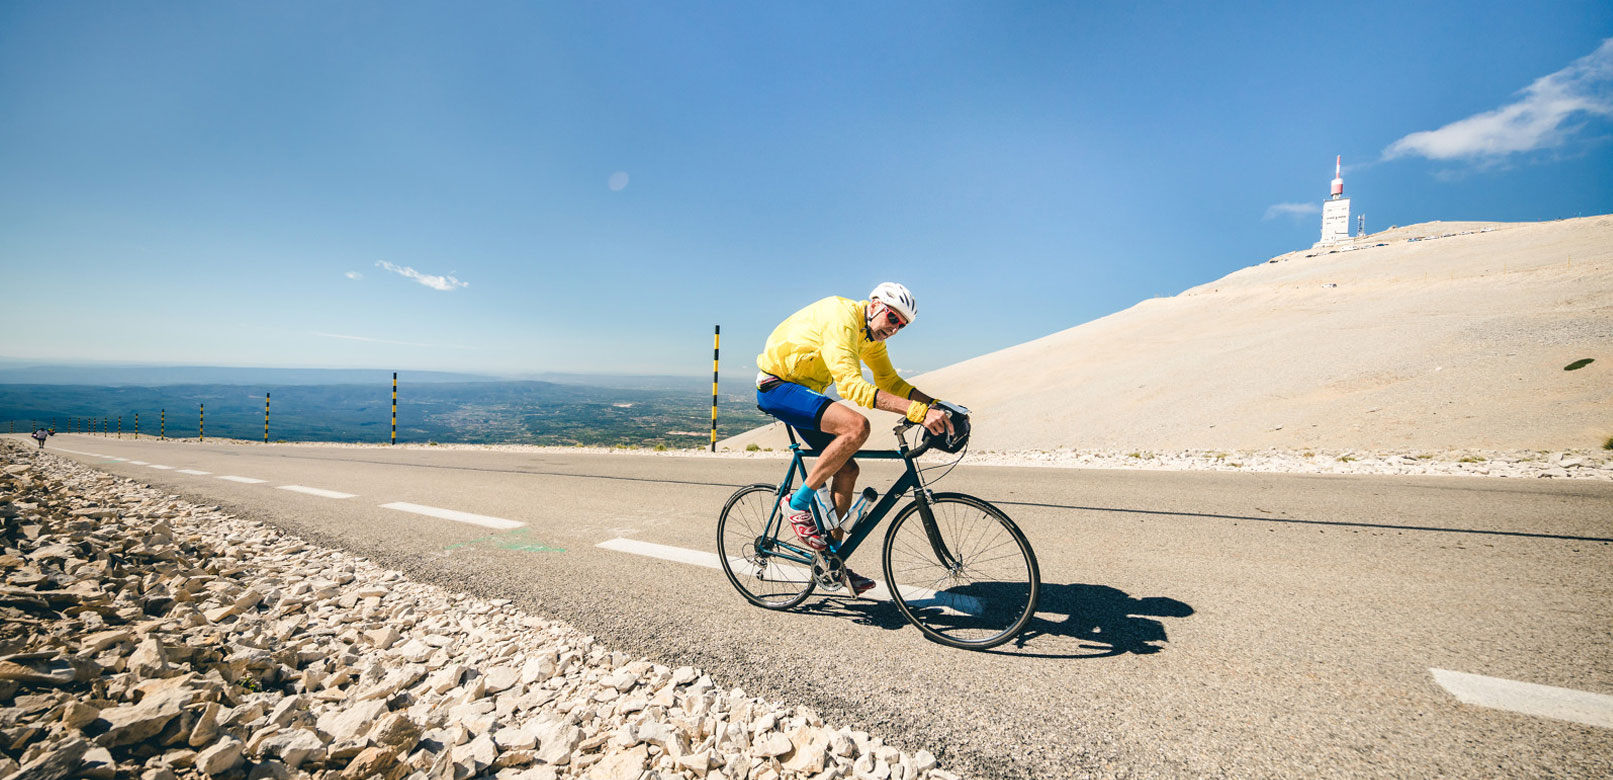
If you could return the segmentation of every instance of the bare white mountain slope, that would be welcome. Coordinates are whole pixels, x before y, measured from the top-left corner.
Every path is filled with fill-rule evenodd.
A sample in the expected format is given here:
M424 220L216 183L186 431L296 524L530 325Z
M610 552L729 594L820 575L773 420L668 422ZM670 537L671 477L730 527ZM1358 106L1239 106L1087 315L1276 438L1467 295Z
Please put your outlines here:
M1613 215L1541 223L1427 223L1380 232L1335 249L1291 252L1168 298L1150 299L1110 316L912 378L917 387L975 411L974 446L997 450L1074 449L1494 449L1598 449L1613 432ZM781 426L774 425L727 439L721 447L785 447ZM888 447L894 416L873 412L876 434L868 447ZM1587 357L1595 362L1565 371Z

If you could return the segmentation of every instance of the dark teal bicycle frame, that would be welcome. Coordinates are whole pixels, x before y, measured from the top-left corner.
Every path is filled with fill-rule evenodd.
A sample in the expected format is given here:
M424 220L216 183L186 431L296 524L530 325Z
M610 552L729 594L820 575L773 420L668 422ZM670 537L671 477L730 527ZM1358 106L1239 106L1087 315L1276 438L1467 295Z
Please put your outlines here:
M896 504L911 490L919 506L921 519L938 561L950 568L958 568L956 561L944 544L937 530L927 495L915 466L907 456L908 450L903 441L899 450L873 450L856 452L854 458L876 460L903 460L906 464L905 472L851 530L843 541L836 543L830 534L824 534L829 546L826 553L842 560L850 556ZM820 456L820 451L803 451L792 430L786 425L791 441L792 461L785 480L780 486L777 495L780 499L793 493L793 487L797 474L804 484L808 474L803 458ZM766 545L774 549L758 551L799 562L809 567L813 564L813 552L780 540ZM775 500L771 519L762 539L773 540L773 522L783 522ZM811 512L820 529L825 528L818 501L813 501Z

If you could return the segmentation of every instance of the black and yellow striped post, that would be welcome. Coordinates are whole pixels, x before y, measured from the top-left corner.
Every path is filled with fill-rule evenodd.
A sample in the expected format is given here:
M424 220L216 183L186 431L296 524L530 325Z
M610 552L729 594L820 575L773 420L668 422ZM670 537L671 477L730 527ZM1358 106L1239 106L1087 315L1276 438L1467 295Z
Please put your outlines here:
M397 373L393 372L392 400L391 415L391 445L396 445L397 436L396 429L397 405Z
M710 451L714 453L717 439L718 376L718 363L720 344L720 325L716 325L714 331L713 370L711 418L710 441Z
M134 437L137 441L139 436L138 412L134 412Z
M117 415L117 422L116 437L121 439L121 415Z
M199 404L199 430L198 435L199 441L205 441L205 429L204 425L205 417L205 404Z
M270 402L270 393L266 392L265 401L264 441L266 445L269 441L269 424Z
M160 410L160 439L165 441L165 408Z

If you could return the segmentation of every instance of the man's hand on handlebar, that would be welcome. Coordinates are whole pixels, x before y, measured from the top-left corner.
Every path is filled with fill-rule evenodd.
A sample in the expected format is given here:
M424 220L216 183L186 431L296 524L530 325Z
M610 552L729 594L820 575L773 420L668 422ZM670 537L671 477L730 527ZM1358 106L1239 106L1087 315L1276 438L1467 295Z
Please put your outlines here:
M944 433L949 434L953 433L954 429L950 414L939 408L932 406L927 412L922 425L933 434L940 435Z

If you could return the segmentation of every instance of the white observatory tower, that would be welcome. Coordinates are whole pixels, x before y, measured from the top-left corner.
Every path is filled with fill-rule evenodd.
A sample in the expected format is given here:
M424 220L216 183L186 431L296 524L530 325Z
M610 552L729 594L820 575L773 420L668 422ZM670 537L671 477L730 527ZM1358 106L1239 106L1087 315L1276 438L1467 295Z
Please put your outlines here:
M1350 201L1343 193L1343 181L1341 175L1341 155L1336 158L1335 176L1332 180L1329 199L1324 201L1322 215L1321 236L1317 246L1326 246L1349 240Z

